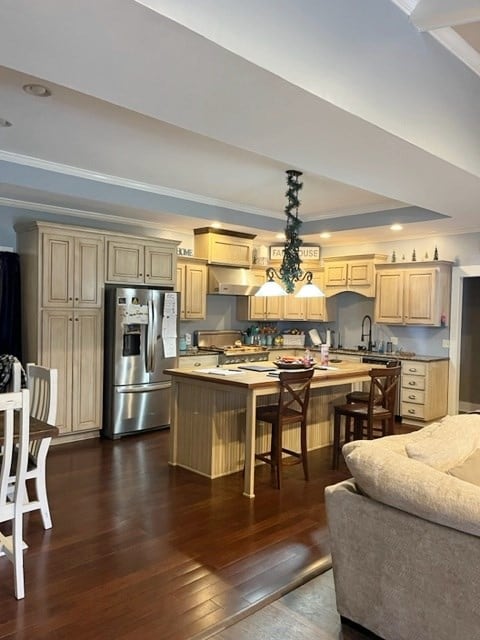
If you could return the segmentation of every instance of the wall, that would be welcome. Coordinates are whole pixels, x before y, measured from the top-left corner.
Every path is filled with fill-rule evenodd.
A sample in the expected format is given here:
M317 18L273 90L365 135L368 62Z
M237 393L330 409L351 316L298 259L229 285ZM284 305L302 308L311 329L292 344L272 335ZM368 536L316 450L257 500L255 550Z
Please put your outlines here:
M419 261L427 254L431 260L436 245L440 259L449 260L458 265L469 265L480 264L480 233L436 237L412 240L337 247L322 246L321 257L375 253L385 253L391 260L392 252L396 253L397 261L401 263L403 254L409 262L414 248ZM327 327L334 330L336 343L339 335L343 347L356 347L360 341L362 317L367 314L373 318L373 301L352 293L343 293L334 297L335 301L334 311L330 323L277 323L280 330L295 327L305 330L315 327L324 336ZM14 223L37 219L142 235L171 238L156 227L125 225L94 219L46 214L0 207L0 246L16 246L16 237L13 227ZM421 354L448 356L448 349L442 346L442 340L449 340L449 328L410 328L394 326L373 325L372 336L376 342L394 337L398 338L398 347ZM220 296L208 295L207 300L208 321L182 323L181 331L191 333L196 329L245 329L250 323L236 321L236 300L234 296ZM178 233L175 238L182 241L180 247L188 249L193 248L193 235Z

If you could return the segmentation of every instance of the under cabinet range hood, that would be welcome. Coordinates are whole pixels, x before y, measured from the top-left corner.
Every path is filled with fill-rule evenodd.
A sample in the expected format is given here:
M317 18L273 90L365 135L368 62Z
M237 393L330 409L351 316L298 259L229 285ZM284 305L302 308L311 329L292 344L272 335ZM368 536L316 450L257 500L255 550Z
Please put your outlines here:
M250 270L245 268L208 266L208 294L215 294L245 296L253 296L257 292L259 288L258 284L253 283Z

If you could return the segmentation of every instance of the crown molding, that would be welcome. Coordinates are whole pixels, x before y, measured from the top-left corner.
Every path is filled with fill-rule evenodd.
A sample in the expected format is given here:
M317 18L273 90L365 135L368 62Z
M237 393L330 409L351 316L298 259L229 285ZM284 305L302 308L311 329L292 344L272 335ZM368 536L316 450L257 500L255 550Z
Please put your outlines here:
M250 214L278 218L278 212L250 207L243 204L226 201L183 191L112 175L100 173L76 167L11 152L0 150L0 160L29 167L79 178L85 180L89 180L133 190L142 191L162 196L193 202L208 206L225 208Z

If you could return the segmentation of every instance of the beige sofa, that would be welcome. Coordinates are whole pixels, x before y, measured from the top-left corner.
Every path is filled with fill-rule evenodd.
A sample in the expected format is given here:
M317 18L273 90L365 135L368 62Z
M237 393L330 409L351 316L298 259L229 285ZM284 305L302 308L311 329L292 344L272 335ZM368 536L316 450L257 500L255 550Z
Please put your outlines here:
M325 494L338 610L341 616L361 625L388 640L463 640L480 637L480 415L451 416L411 434L392 436L372 441L357 441L346 444L343 449L345 461L354 478L326 488Z

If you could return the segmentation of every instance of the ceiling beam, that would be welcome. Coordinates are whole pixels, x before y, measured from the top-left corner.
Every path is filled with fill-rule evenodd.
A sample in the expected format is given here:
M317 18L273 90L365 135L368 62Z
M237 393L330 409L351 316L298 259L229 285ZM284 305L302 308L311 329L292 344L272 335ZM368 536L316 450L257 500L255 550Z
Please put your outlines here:
M417 4L411 13L410 17L413 24L421 31L429 31L441 28L480 21L480 0L419 0Z

